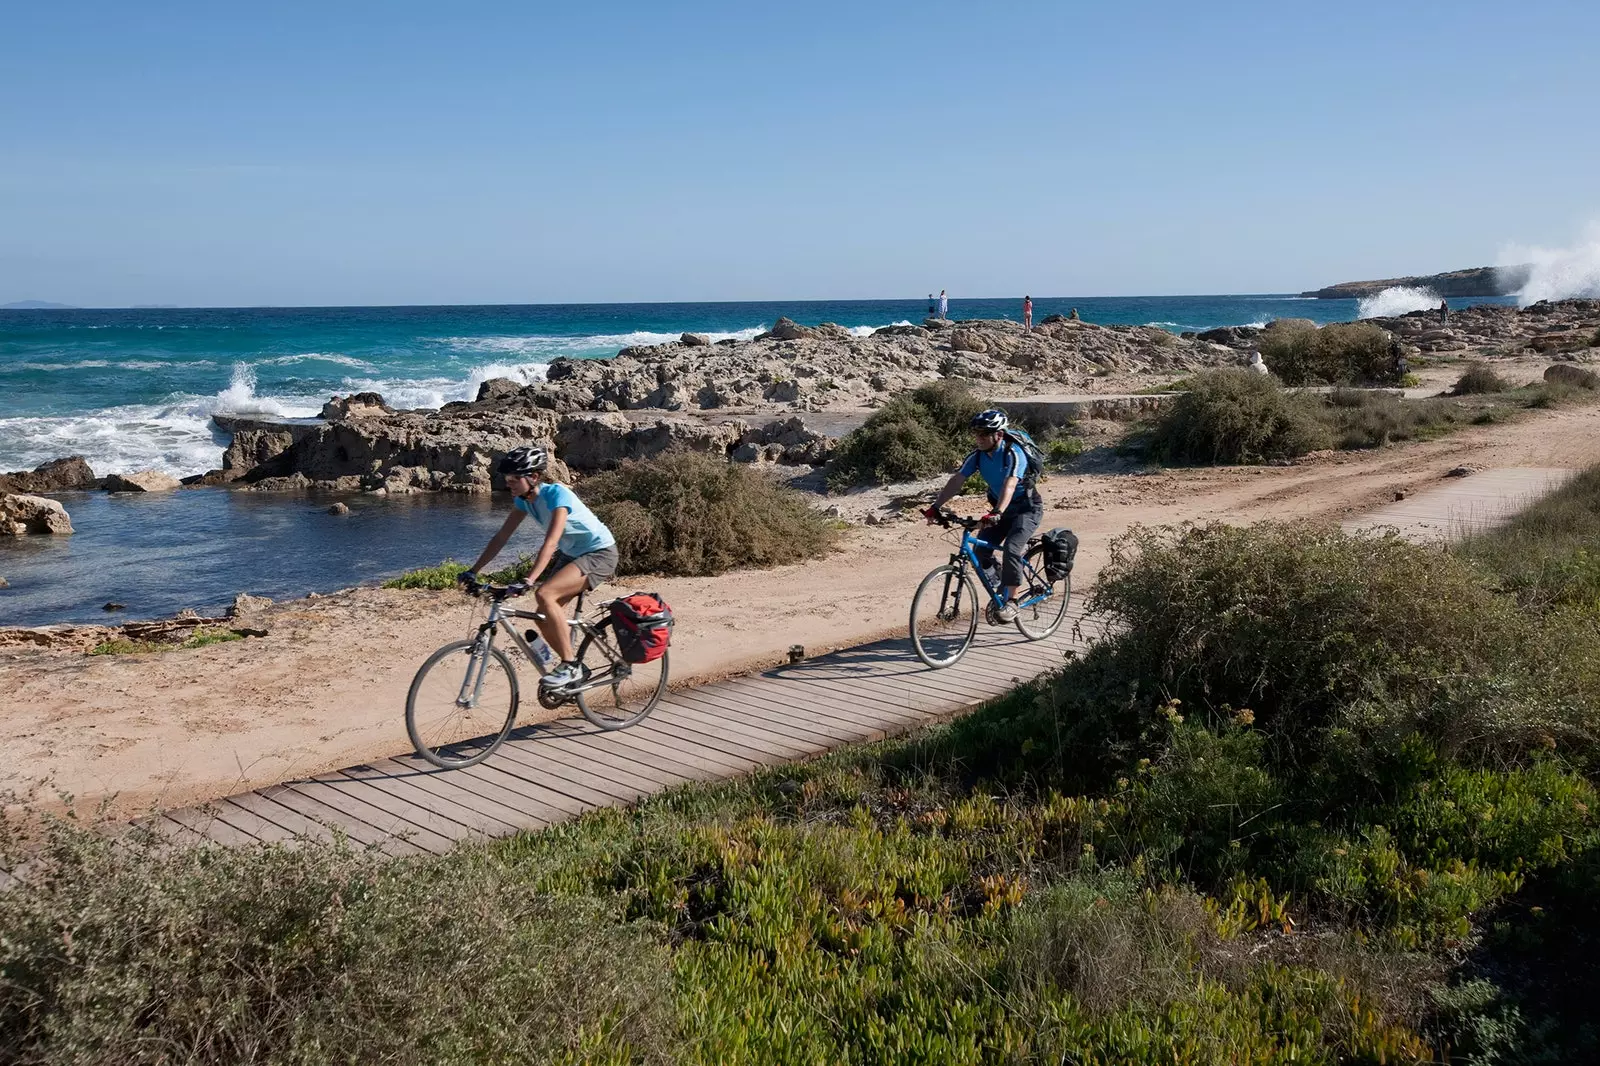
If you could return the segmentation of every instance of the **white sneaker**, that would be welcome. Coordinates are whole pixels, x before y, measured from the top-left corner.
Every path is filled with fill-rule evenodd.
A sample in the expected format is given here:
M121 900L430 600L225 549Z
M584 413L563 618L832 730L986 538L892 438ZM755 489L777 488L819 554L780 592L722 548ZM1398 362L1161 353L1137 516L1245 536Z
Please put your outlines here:
M587 680L587 670L580 664L572 664L562 663L541 679L540 685L544 690L555 691L579 684Z
M1018 616L1018 609L1014 602L1009 601L1002 606L996 609L995 616L999 624L1009 624L1015 622Z

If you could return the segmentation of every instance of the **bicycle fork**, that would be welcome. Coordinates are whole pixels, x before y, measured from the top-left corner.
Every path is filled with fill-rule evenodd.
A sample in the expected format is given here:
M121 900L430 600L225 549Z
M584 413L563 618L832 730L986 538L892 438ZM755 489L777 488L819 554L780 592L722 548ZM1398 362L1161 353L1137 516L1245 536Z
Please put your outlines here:
M459 707L468 708L476 706L480 699L490 657L492 629L487 629L480 634L472 653L468 669L462 683L456 702Z

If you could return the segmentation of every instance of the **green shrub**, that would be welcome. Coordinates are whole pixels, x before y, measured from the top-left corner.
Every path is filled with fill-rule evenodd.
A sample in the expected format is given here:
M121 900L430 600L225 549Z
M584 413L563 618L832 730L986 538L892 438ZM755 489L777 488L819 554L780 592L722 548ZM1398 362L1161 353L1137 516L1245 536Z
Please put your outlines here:
M831 461L829 485L837 490L868 483L884 484L920 479L950 469L970 447L969 421L985 404L958 382L938 381L893 398L841 441Z
M1168 463L1249 463L1297 456L1333 444L1329 434L1317 417L1314 401L1285 392L1272 378L1241 369L1222 369L1195 374L1188 390L1171 403L1155 427L1150 444L1154 454Z
M138 835L116 837L63 822L51 822L43 840L20 840L15 822L0 831L0 868L30 862L25 880L0 893L0 1063L243 1063L668 1061L677 1040L664 952L638 929L618 925L594 902L551 898L479 849L437 859L398 861L337 846L177 847Z
M1329 396L1323 415L1341 449L1372 448L1406 440L1425 439L1441 435L1468 423L1482 412L1470 410L1455 402L1443 399L1407 400L1381 392L1339 389Z
M1498 393L1507 391L1511 386L1487 364L1482 362L1473 362L1458 379L1451 391L1456 395L1469 395Z
M186 638L180 641L142 641L119 638L100 643L87 653L93 655L142 654L195 649L215 644L244 640L244 634L231 629L215 627L198 627Z
M1158 530L1136 528L1115 542L1087 608L1126 635L1117 640L1123 670L1156 691L1219 714L1224 706L1253 708L1256 723L1285 745L1318 744L1323 727L1361 720L1367 727L1406 731L1429 724L1421 709L1439 689L1440 679L1505 671L1528 636L1514 605L1493 595L1473 568L1441 549L1413 544L1393 535L1355 535L1300 525L1265 523L1246 529L1217 525Z
M467 564L448 559L436 566L407 571L398 577L384 581L381 587L399 589L449 590L457 587L457 577L467 570ZM534 557L523 553L515 564L483 575L484 580L498 584L505 584L525 578L531 571Z
M1367 322L1333 324L1319 328L1307 320L1288 319L1271 322L1260 337L1260 351L1270 370L1288 385L1346 385L1391 383L1396 379L1397 366L1390 352L1391 336L1386 330Z
M583 496L616 536L620 559L619 574L713 575L745 567L767 567L813 558L827 551L835 543L839 531L798 493L780 486L749 466L685 452L648 461L630 462L584 481Z

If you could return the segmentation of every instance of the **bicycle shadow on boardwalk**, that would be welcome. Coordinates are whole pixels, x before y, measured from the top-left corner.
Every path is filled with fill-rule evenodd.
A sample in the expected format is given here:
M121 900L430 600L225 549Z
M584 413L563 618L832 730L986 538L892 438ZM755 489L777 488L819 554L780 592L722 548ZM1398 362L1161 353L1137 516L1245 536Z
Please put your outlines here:
M762 679L782 682L869 677L891 677L934 672L917 658L908 638L892 638L831 652L796 663L777 666L755 675ZM973 657L992 655L1005 656L1011 649L1035 646L1014 630L979 632L967 655Z

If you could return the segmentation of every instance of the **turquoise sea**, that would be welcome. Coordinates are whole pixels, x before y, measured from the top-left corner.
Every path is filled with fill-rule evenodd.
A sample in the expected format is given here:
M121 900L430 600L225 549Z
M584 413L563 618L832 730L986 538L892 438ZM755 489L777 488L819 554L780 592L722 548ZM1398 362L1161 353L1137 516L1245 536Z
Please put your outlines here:
M375 389L398 407L430 407L474 396L479 383L493 376L535 381L554 357L608 358L623 346L671 341L687 330L722 337L752 337L785 315L805 325L829 321L861 331L925 318L927 299L910 300L420 307L0 310L0 471L28 469L52 458L83 454L98 474L156 468L181 476L217 467L227 439L211 423L212 414L315 415L330 394ZM79 533L71 538L7 538L0 546L0 625L104 618L98 607L109 599L128 604L128 616L154 617L185 607L216 607L240 591L283 597L339 587L440 559L476 553L496 517L479 501L378 504L365 500L351 521L336 525L303 500L246 500L228 490L191 490L158 500L92 495L65 500ZM1286 295L1034 299L1035 319L1076 308L1084 320L1105 324L1157 325L1177 332L1300 316L1324 322L1358 317L1358 301L1305 299ZM951 297L951 318L1020 318L1020 301Z

